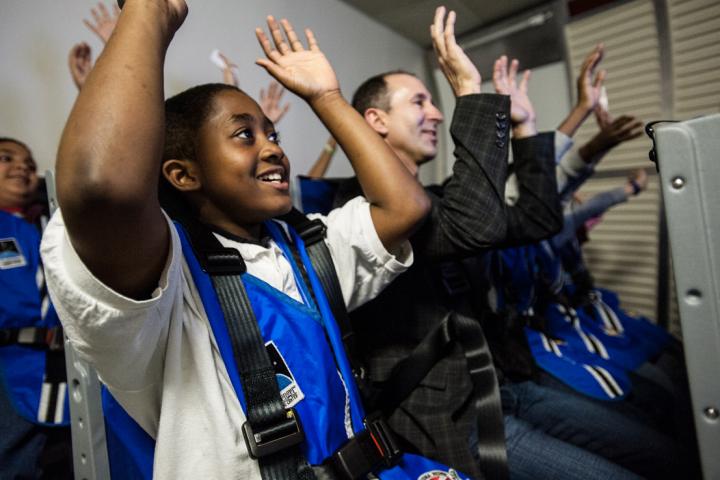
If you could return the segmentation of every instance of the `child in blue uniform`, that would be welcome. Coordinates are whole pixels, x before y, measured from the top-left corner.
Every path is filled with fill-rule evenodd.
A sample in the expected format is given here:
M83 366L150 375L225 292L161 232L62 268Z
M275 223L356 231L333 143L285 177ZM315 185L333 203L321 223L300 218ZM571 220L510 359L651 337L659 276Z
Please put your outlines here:
M268 351L282 373L285 408L296 408L306 432L302 450L308 462L317 465L362 428L362 410L343 349L325 340L338 332L311 267L304 257L302 243L288 226L269 220L290 210L289 165L273 126L254 101L233 86L201 85L163 102L163 58L172 37L184 20L188 10L182 0L127 0L114 33L79 96L63 133L57 167L60 211L50 223L43 244L49 286L68 336L80 355L95 366L104 385L154 443L153 475L158 478L260 478L258 463L251 460L240 428L245 420L244 401L215 294L190 247L183 229L166 218L158 201L158 178L180 196L195 219L206 225L224 246L238 250L248 268L243 280ZM305 32L309 48L305 48L289 23L268 17L272 43L260 29L256 32L266 57L256 61L287 88L306 100L346 152L366 193L322 219L327 228L326 238L346 305L351 309L370 299L412 262L407 238L427 212L430 204L421 187L390 150L341 96L334 72L319 49L311 31ZM426 471L412 471L413 478L439 471L426 463ZM300 261L292 260L289 237L298 248ZM299 273L304 266L315 297Z
M39 205L34 204L39 182L33 157L27 146L12 138L0 138L0 478L60 478L71 478L70 434L68 424L67 386L62 348L62 336L57 317L47 295L39 252L40 240L40 229L30 222L36 219Z

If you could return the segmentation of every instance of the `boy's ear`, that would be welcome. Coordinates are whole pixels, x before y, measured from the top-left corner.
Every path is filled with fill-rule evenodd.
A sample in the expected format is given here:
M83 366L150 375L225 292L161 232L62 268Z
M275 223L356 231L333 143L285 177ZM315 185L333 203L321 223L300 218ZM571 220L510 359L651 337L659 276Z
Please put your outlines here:
M386 112L380 108L370 108L366 109L363 115L366 122L378 133L384 138L388 133L388 116Z
M170 159L162 163L162 174L171 185L178 190L183 191L196 191L201 187L201 183L198 169L196 163L190 160L185 160Z

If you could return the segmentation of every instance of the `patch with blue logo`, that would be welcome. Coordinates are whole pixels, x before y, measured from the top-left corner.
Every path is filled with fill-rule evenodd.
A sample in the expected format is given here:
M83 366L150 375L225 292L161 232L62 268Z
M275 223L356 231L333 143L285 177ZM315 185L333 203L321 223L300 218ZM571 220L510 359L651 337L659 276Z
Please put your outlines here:
M12 238L0 239L0 269L4 270L14 268L25 266L27 263L26 259L23 254L16 239Z
M270 359L274 367L279 388L282 400L285 408L292 408L304 399L304 395L291 372L285 360L272 340L266 343L266 349Z

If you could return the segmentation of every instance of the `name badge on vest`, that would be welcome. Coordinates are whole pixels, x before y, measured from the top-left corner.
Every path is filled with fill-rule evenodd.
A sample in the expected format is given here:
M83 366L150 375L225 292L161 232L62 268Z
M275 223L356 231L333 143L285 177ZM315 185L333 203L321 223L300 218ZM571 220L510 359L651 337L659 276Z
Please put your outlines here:
M4 270L14 268L25 266L27 262L21 250L17 241L13 238L7 238L3 239L0 239L0 269Z
M279 388L284 407L287 409L292 408L304 399L304 395L296 381L283 357L272 340L265 345L270 359L274 367Z

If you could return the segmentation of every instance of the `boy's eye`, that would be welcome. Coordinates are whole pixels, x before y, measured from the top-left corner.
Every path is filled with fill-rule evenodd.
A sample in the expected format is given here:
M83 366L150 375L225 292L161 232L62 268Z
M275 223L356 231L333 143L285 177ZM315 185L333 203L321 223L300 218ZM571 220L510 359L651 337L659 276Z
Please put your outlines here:
M247 129L237 130L233 135L233 136L238 138L247 139L253 138L253 136L251 130Z
M280 136L278 132L273 132L268 135L268 139L272 142L276 144L280 144Z
M8 155L0 155L0 162L9 162L12 160L10 156Z

